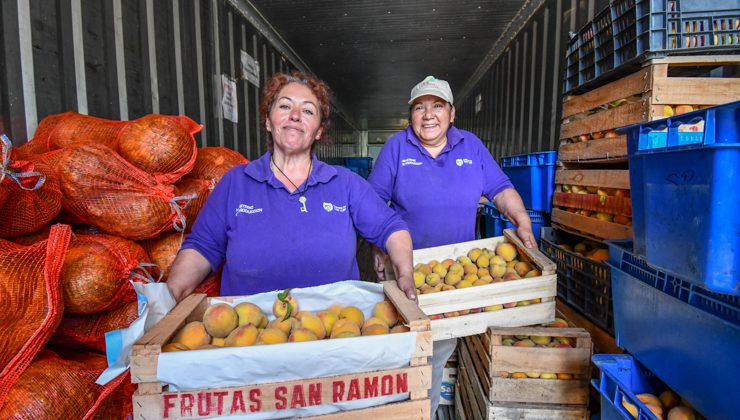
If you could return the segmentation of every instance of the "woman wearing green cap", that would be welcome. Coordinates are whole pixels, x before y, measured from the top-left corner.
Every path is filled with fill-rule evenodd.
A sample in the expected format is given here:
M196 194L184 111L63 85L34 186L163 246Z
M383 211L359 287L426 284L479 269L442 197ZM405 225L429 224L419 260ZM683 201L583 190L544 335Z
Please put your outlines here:
M368 180L381 198L390 203L409 226L414 249L418 249L475 240L475 223L480 196L486 196L517 228L517 234L528 248L536 247L530 219L520 196L479 138L472 133L454 127L455 111L452 92L448 82L429 76L412 88L409 102L410 108L409 126L389 138L380 153ZM432 416L437 409L443 366L456 347L456 339L435 342L433 355ZM384 255L376 249L375 267L379 277L383 279Z

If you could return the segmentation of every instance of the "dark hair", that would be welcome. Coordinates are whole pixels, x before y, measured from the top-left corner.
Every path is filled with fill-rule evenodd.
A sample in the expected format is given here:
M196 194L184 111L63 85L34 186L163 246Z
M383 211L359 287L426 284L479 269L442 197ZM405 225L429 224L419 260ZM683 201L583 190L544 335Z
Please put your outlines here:
M319 127L322 129L322 136L313 144L320 143L330 143L327 131L330 122L331 104L330 100L331 96L331 91L326 83L312 76L303 73L299 71L293 71L290 75L283 73L277 73L266 83L260 104L261 126L264 131L266 123L275 100L282 88L291 83L299 83L309 88L317 96L321 123ZM268 131L266 134L266 143L268 150L273 150L273 139Z

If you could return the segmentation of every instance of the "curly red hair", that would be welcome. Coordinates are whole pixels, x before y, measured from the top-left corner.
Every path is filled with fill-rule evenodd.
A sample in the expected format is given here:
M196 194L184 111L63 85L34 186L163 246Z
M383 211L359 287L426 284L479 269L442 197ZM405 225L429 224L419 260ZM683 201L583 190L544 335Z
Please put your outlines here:
M326 83L312 76L303 73L299 71L293 71L290 75L278 72L267 82L264 88L260 104L260 110L262 129L266 128L266 122L275 100L284 86L291 83L299 83L309 88L316 96L319 102L320 117L321 121L319 126L322 131L322 136L315 143L329 143L330 140L327 135L327 130L330 124L331 104L330 100L331 96L331 91ZM273 139L269 132L266 132L268 150L273 150Z

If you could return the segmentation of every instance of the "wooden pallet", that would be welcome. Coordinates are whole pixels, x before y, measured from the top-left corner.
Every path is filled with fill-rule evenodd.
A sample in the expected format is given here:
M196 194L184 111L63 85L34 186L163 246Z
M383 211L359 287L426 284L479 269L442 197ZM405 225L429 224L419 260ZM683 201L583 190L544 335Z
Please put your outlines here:
M431 367L429 358L432 354L432 340L429 320L414 303L408 300L394 282L384 282L384 290L387 300L393 303L401 319L416 335L416 348L408 366L401 368L295 380L264 384L246 384L242 386L180 391L170 391L168 385L157 382L157 362L163 345L169 342L175 334L184 324L193 320L200 320L211 301L204 294L191 295L178 304L166 317L143 336L134 346L131 359L131 381L138 384L138 391L133 395L134 417L138 419L150 419L169 418L173 419L214 417L265 412L288 409L299 393L302 407L345 401L350 396L336 390L342 388L348 390L359 387L363 388L355 399L409 393L409 399L402 402L355 410L339 412L316 417L334 420L363 418L430 419L430 404L428 393L431 386ZM290 344L275 345L275 351L290 351ZM249 358L252 347L239 348L245 358ZM218 297L223 301L233 301L239 297ZM209 404L200 404L206 398Z
M549 404L543 403L521 403L490 400L488 393L482 384L474 367L472 367L471 354L466 344L462 343L457 350L462 354L462 360L458 368L458 381L456 386L459 391L456 396L456 414L458 418L467 420L512 419L542 419L546 418L559 419L588 419L588 410L586 405ZM526 379L519 380L523 384Z
M514 230L506 229L502 237L490 238L437 247L414 250L414 263L421 262L425 263L433 259L440 261L465 255L473 248L487 248L493 250L499 243L510 242L516 246L520 254L525 256L542 272L541 276L435 293L419 295L419 306L423 312L431 317L448 312L480 308L492 305L535 299L541 299L541 303L502 309L497 311L473 313L450 318L431 319L431 326L434 341L484 333L489 326L520 326L551 322L555 315L555 299L557 292L556 265L537 249L528 249L521 243Z
M726 56L703 56L671 57L647 61L642 69L632 74L583 94L569 97L564 101L560 136L561 142L582 135L610 130L630 125L662 118L664 105L693 105L710 106L740 100L740 81L736 78L678 77L669 76L669 70L680 67L694 66L701 67L711 67L740 64L740 55L728 55ZM562 163L598 163L618 161L626 161L627 147L625 134L618 137L563 144L559 148L558 157ZM620 106L610 108L608 104L621 99L632 97L637 95L641 96L641 100L625 102ZM601 112L588 113L601 107Z

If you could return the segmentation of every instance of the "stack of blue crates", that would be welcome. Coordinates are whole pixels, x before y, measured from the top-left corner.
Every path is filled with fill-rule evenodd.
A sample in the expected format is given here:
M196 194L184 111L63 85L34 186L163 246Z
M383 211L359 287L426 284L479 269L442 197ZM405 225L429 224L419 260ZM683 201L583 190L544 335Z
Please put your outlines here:
M557 152L547 151L513 156L503 157L501 163L502 170L509 178L522 199L532 221L533 232L538 241L540 236L540 228L549 225L554 187L555 168L557 160ZM505 228L514 228L513 224L490 203L486 203L482 210L485 217L485 231L486 237L501 236Z
M364 178L367 179L370 173L372 166L372 157L334 157L332 158L326 158L325 160L328 164L343 166L358 174Z
M626 128L631 182L634 242L609 241L616 340L619 345L708 418L734 418L737 410L735 400L727 395L740 385L740 244L740 101ZM609 372L602 367L602 380L599 388L604 399L609 400L618 413L625 413L612 389L604 384ZM648 414L643 418L655 418Z

